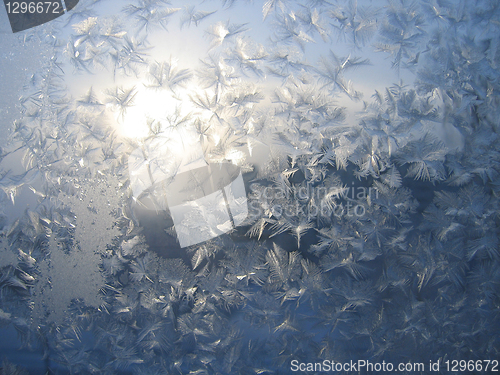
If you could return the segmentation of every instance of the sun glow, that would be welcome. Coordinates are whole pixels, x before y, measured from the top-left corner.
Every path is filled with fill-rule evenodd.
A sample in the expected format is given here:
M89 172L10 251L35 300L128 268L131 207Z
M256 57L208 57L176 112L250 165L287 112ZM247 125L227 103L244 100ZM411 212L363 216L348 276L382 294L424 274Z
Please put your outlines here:
M141 140L156 132L160 132L175 124L176 120L191 115L199 118L204 117L196 107L191 102L189 96L190 92L197 91L194 87L189 91L186 89L181 92L175 94L167 90L157 90L146 87L142 84L136 87L135 91L135 95L131 106L123 111L115 111L116 126L119 134L124 137Z

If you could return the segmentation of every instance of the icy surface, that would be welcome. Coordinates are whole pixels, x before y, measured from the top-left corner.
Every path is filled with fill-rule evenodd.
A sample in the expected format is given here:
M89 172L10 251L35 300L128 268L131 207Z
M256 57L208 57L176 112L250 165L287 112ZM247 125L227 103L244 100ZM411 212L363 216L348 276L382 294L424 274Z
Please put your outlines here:
M291 361L307 362L363 360L398 363L461 359L474 361L499 358L500 258L499 178L500 84L500 7L496 1L389 0L379 1L270 0L261 3L242 0L202 1L137 0L109 1L81 0L74 10L50 23L12 36L1 23L0 168L0 325L15 329L26 348L41 348L47 371L62 373L218 373L290 373ZM242 174L233 185L216 192L216 199L203 198L169 210L159 180L168 180L203 159L210 164L232 163ZM187 187L201 189L209 182L192 180ZM182 245L198 238L210 240L181 249ZM231 211L211 203L228 201ZM1 370L17 371L7 360Z

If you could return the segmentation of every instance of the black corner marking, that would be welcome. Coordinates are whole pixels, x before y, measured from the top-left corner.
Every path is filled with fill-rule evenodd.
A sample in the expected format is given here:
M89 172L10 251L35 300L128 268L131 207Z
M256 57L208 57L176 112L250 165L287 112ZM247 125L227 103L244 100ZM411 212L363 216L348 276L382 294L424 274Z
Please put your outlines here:
M71 10L78 4L79 0L65 0L66 10L69 11Z
M64 14L64 8L61 0L4 0L4 4L7 12L12 31L14 33L26 30L53 20ZM72 7L74 7L79 0L69 2L74 3Z

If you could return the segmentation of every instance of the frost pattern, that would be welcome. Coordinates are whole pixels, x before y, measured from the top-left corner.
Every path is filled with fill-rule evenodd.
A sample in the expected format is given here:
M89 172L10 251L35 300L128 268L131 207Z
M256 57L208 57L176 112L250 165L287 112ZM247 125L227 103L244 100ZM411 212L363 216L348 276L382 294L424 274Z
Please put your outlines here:
M18 261L18 257L10 250L10 246L7 245L5 238L1 238L0 241L0 267L14 266L16 265Z
M290 360L305 362L368 360L372 362L425 362L448 358L473 360L498 357L500 294L499 199L500 193L499 110L500 8L495 1L388 0L375 6L367 1L268 0L258 10L259 26L236 13L258 5L241 0L188 3L164 0L137 0L110 15L100 15L106 2L81 1L65 20L55 20L49 30L27 31L23 38L43 38L54 55L29 77L20 96L21 117L13 125L11 147L0 150L0 181L2 209L18 203L24 188L39 200L16 221L0 216L0 323L15 326L26 346L42 337L45 354L72 373L289 373ZM208 162L233 162L244 172L250 214L235 231L179 252L170 214L161 211L153 188L134 198L127 161L132 151L192 126ZM368 93L360 74L373 71L374 51L389 59L395 81ZM166 53L156 56L158 40L175 42L181 31L198 37L189 48L196 58ZM151 98L162 98L162 112L139 113ZM185 225L203 231L196 206L185 218ZM8 167L9 155L22 155L24 171L14 172ZM73 94L69 74L81 75L84 86L78 96ZM119 133L128 125L135 137ZM261 38L255 26L270 38Z
M33 318L37 324L46 318L50 322L62 323L67 313L67 309L73 300L78 300L97 309L102 305L102 290L105 284L105 278L100 270L101 258L108 253L107 247L120 232L115 226L116 219L113 215L112 208L119 205L120 199L118 183L110 179L102 180L84 181L76 195L68 195L62 192L58 198L60 202L70 208L74 219L69 225L74 228L72 244L64 243L65 238L60 238L55 226L48 237L47 257L40 262L39 267L40 276L35 287Z

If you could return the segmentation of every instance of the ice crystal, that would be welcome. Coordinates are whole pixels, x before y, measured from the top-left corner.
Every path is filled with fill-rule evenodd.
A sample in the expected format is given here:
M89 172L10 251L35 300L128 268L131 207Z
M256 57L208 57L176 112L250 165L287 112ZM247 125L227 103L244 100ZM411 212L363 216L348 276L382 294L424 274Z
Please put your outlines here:
M157 0L140 0L137 5L129 5L124 8L125 13L136 19L137 33L138 33L144 29L147 33L153 30L157 27L161 27L166 29L170 16L180 10L180 8L168 8L163 5L169 4L169 1Z
M188 69L177 69L174 62L171 60L168 62L161 62L163 63L156 62L149 67L149 80L152 82L146 86L148 87L158 89L168 88L175 93L175 88L180 85L181 86L187 82L191 79L192 75Z
M319 70L320 79L324 82L326 86L331 86L339 90L347 95L352 99L360 99L360 93L354 90L351 82L345 80L344 76L344 72L363 65L370 64L368 59L361 60L358 58L351 58L350 56L344 57L339 57L331 50L329 58L323 58L321 62L321 66Z
M411 164L409 170L408 168L407 176L422 180L437 181L445 179L445 170L443 164L445 153L443 149L443 145L426 135L424 138L406 145L400 152L401 156L398 158L400 165Z
M266 19L270 13L271 11L275 11L279 8L283 13L285 10L285 6L287 2L288 1L276 0L268 0L263 6L262 11L263 14L263 18Z
M382 51L391 53L394 57L392 65L399 71L401 63L403 58L408 58L413 49L417 47L418 43L424 36L423 26L425 22L423 17L417 10L418 6L416 2L400 0L401 1L390 1L387 11L387 17L381 28L380 32L384 42L380 44L378 48Z
M189 28L193 22L194 23L196 27L202 20L216 12L217 11L197 11L195 7L196 6L188 6L184 7L184 15L181 21L180 27L182 28L187 22Z
M336 22L333 25L340 35L349 40L355 47L360 48L366 44L373 36L377 28L377 21L376 17L380 11L371 7L359 6L357 1L350 0L346 7L340 7L330 10L329 16Z
M211 48L214 48L220 45L224 42L233 38L237 35L248 29L245 28L245 24L232 24L220 22L210 27L207 33L212 40L211 44Z

